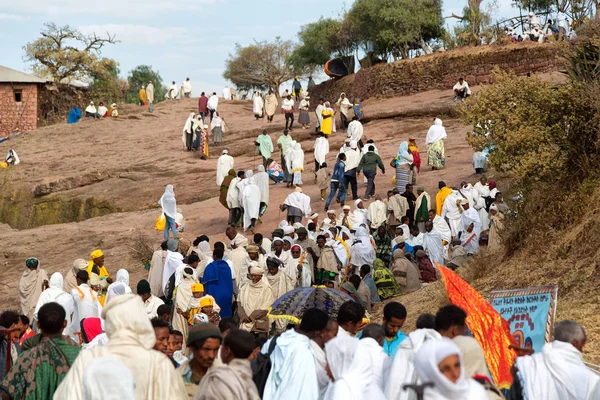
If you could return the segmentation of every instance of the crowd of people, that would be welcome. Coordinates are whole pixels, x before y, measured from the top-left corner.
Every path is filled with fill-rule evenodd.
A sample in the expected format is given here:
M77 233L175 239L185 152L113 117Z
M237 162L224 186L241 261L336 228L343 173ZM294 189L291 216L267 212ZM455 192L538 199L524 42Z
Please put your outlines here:
M99 248L91 252L88 260L78 258L64 275L57 271L49 276L37 258L27 258L18 289L21 312L5 311L0 316L0 394L3 399L268 399L372 399L600 399L600 378L583 364L582 353L586 340L585 329L573 321L562 321L555 325L554 338L539 354L518 357L513 369L513 386L503 393L494 385L481 344L468 334L467 313L455 305L444 306L435 313L418 315L415 326L404 326L409 312L395 297L422 289L440 279L439 267L462 268L486 243L489 253L502 250L500 235L508 208L496 183L481 173L473 184L464 181L452 188L441 180L434 195L417 185L422 164L415 137L402 142L387 166L381 158L375 140L365 138L361 104L341 94L333 110L322 98L315 112L318 134L314 144L314 181L325 204L323 216L313 210L314 204L304 190L305 153L300 143L292 139L294 100L303 97L297 84L281 105L287 125L274 144L266 129L253 141L262 160L255 170L235 170L235 160L225 148L217 161L216 179L220 202L229 212L224 242L200 234L188 247L180 238L183 222L173 185L168 185L158 202L164 218L164 240L152 256L147 278L131 283L128 270L105 267L105 255ZM214 146L221 143L225 125L218 112L218 96L201 94L198 113L191 113L182 131L183 146L208 156L209 136ZM297 291L319 291L344 297L344 302L334 311L306 306L298 316L276 314L271 311ZM268 209L270 188L284 182L291 191L277 208L287 215L268 235L254 232ZM437 117L425 136L427 164L434 171L445 167L445 126ZM258 92L253 99L253 116L273 121L272 92L263 99ZM347 139L328 168L329 137L336 129L336 115ZM394 188L379 196L375 183L377 172L386 173L386 167L394 169ZM300 101L299 124L310 125L308 93ZM358 196L358 176L362 171L366 185L364 197ZM461 79L454 90L464 100L468 85ZM190 79L183 92L183 97L191 97ZM373 315L382 309L382 321L374 321Z

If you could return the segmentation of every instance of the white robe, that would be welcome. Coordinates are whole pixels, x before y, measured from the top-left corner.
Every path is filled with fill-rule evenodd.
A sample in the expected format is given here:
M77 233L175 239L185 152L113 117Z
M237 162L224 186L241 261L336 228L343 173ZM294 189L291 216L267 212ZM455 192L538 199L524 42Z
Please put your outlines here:
M423 247L429 257L431 261L445 266L444 246L442 244L442 238L440 233L434 229L430 232L423 233Z
M185 80L182 85L183 85L183 92L186 93L190 93L191 95L192 90L191 81L189 80Z
M183 256L178 252L173 252L167 249L167 254L165 260L162 277L162 289L164 293L167 284L171 276L176 272L178 268L185 264L183 262Z
M290 158L290 167L289 172L292 173L299 171L304 171L304 152L301 148L300 144L296 142L295 148L291 151Z
M66 314L65 318L67 324L63 331L63 335L70 335L71 320L75 310L74 302L71 295L63 290L63 276L59 273L54 273L49 280L49 288L41 293L34 311L34 320L38 320L38 313L40 308L44 305L51 302L55 302L61 305L65 310Z
M327 138L323 137L319 137L315 140L314 149L314 155L315 159L318 163L320 165L326 162L326 157L329 152L329 142Z
M351 121L348 126L347 133L347 138L357 142L362 139L363 133L363 126L361 122L357 120L353 121Z
M386 399L391 400L405 400L414 399L414 392L410 390L403 390L401 385L420 383L414 368L414 361L416 353L427 340L434 340L441 339L441 335L436 331L432 329L419 329L410 333L406 339L402 341L393 360L384 389Z
M441 234L442 240L447 241L445 242L450 243L452 234L450 228L446 222L443 218L437 215L436 215L433 221L432 220L433 224L435 230L439 232Z
M228 174L229 170L234 167L234 161L233 157L226 154L224 154L219 157L217 161L216 180L216 184L220 187L224 179Z
M325 108L324 105L320 104L316 107L315 112L318 123L319 128L322 124L323 119L322 112L323 112Z
M312 213L310 203L310 197L304 193L298 192L293 192L286 197L283 204L290 206L295 207L301 210L306 218L309 218Z
M570 343L555 341L544 344L542 351L531 356L518 357L515 362L522 385L524 398L529 399L573 399L600 399L600 376L587 368L582 359L582 354Z
M227 87L225 87L222 92L224 100L231 100L231 92L229 88Z
M109 357L122 362L131 371L135 384L135 399L183 399L187 398L182 378L174 368L172 362L163 354L153 349L155 341L155 334L151 324L146 315L141 298L136 295L125 295L115 298L107 307L104 314L105 318L105 329L109 340L106 346L97 346L88 351L81 351L65 377L54 394L53 400L84 400L82 387L84 372L93 360L103 357Z
M406 243L413 247L418 246L423 246L424 236L424 234L420 232L417 236L412 236L411 234L407 240L406 238Z
M244 229L247 229L251 223L251 219L257 219L259 216L260 203L261 197L261 193L260 189L256 184L255 178L253 177L249 179L249 183L244 187L242 194L242 206L244 210L243 223Z
M89 284L82 284L72 290L71 294L74 306L74 310L70 332L81 332L80 322L85 318L100 318L102 307L98 300L98 294L90 288Z
M458 200L463 198L458 195L457 191L452 191L452 193L446 197L443 204L441 218L447 218L448 220L451 231L453 237L458 237L458 233L462 231L461 217L461 213L456 203Z
M238 185L242 180L241 178L237 177L232 179L230 185L228 189L226 200L228 205L230 209L235 208L239 208L240 204L239 200L240 196Z
M362 156L360 152L356 149L351 149L345 152L346 157L345 166L345 171L348 171L357 168L360 162Z
M254 114L262 117L263 115L264 102L261 96L256 96L253 101L253 112Z
M215 95L211 95L207 103L207 109L217 111L218 107L219 98Z
M387 209L386 204L379 200L377 200L373 202L368 206L368 221L369 219L371 229L376 229L387 221Z
M149 319L154 319L152 318L158 317L158 307L159 307L165 303L159 298L153 295L151 295L148 299L148 300L144 302L144 306L147 313Z
M293 328L281 334L277 340L277 345L271 356L272 367L265 386L263 400L319 400L319 386L317 375L316 361L311 349L310 339L306 336L298 334Z
M256 183L260 190L260 202L269 205L269 177L267 173L259 170L254 176Z

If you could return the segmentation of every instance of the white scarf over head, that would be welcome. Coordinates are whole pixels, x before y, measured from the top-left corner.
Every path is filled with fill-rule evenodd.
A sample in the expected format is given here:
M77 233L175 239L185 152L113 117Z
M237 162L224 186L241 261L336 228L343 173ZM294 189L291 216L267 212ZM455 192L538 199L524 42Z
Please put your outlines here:
M164 193L161 197L158 203L162 208L162 212L167 216L174 219L176 218L177 210L176 201L173 189L173 185L167 185Z
M430 127L426 136L426 144L431 144L436 142L440 140L443 140L447 138L447 134L445 129L443 126L442 119L436 118L433 125Z

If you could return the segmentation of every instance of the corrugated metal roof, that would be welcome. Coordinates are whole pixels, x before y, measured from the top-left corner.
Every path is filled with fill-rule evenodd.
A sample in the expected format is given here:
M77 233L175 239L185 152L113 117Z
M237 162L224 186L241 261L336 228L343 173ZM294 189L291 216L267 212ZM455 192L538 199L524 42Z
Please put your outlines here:
M44 83L47 81L34 75L32 75L3 66L0 65L0 82L28 83Z

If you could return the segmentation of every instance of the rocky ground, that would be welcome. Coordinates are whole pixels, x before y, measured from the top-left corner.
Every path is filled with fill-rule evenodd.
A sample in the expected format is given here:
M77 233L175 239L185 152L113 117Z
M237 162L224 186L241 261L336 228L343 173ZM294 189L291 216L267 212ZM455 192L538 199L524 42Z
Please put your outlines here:
M181 132L188 114L196 109L196 99L185 100L159 103L153 113L131 106L123 110L123 118L116 120L86 120L74 125L61 124L26 133L1 145L0 153L12 147L19 153L22 163L10 171L8 184L14 192L20 190L35 193L38 199L56 199L91 198L109 205L105 210L109 214L76 222L52 224L17 230L5 225L0 226L0 239L3 244L0 262L3 277L0 281L0 301L4 308L18 307L17 288L26 257L35 256L49 273L58 271L64 274L75 258L87 258L92 250L100 248L105 252L107 268L113 276L120 267L130 271L132 286L146 275L139 251L149 246L157 248L162 238L162 232L152 230L159 211L156 203L167 184L173 184L178 202L188 223L182 238L189 241L201 234L210 235L211 241L224 240L228 211L218 203L218 189L215 182L216 160L224 147L234 156L236 169L255 169L260 162L253 145L255 137L262 128L268 129L274 142L281 134L284 123L283 115L277 115L271 124L253 119L250 102L234 101L220 103L219 109L228 125L223 146L211 149L209 160L200 160L197 154L183 151ZM375 140L386 167L401 141L415 135L426 165L426 147L424 142L428 127L435 116L443 117L448 133L446 145L447 168L441 171L432 171L424 165L418 181L431 194L436 194L439 179L456 186L463 179L473 181L471 162L472 151L465 141L467 127L446 116L454 106L448 92L432 91L406 97L365 101L365 113L370 122L365 124L365 137ZM305 152L304 192L311 196L313 210L323 215L324 205L313 182L313 162L312 147L314 139L309 130L295 128L291 137L300 141ZM277 209L290 191L283 186L271 186L269 209L257 231L268 235L285 215ZM346 135L339 131L330 138L330 166ZM391 186L392 171L377 177L377 193L384 195ZM364 194L365 184L359 184L359 194ZM37 215L38 221L43 221L43 215Z

